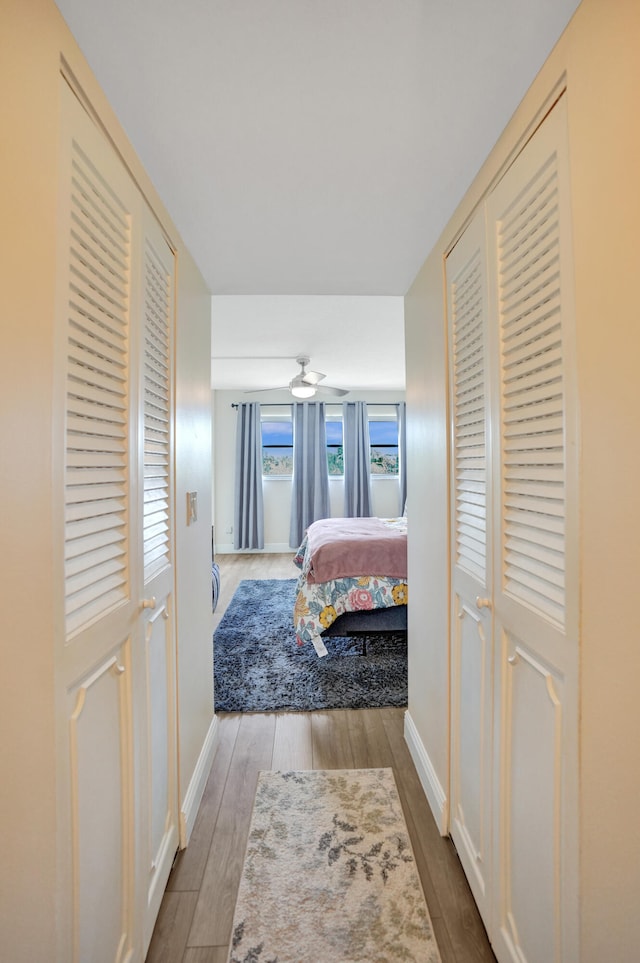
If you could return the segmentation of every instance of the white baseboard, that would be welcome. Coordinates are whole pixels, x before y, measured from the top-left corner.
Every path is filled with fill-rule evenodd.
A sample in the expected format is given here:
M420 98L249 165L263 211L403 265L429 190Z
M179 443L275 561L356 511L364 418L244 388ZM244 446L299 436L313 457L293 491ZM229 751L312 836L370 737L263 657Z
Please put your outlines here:
M449 824L448 800L416 727L407 709L404 718L404 735L421 783L441 835L448 835Z
M295 550L285 543L266 543L264 549L254 550L239 550L234 548L233 543L216 543L215 550L216 555L241 553L246 554L285 553L290 553L293 559Z
M210 771L216 746L218 731L218 718L214 715L206 736L180 810L180 849L186 848L193 829L198 811Z

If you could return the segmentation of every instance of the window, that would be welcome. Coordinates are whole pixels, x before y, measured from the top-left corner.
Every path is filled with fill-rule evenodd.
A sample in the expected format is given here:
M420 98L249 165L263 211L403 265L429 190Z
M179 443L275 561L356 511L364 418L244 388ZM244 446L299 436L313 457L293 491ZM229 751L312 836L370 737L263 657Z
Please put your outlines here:
M393 419L377 420L369 419L371 471L371 475L390 475L395 476L399 474L398 429L397 419L394 414Z
M270 420L268 415L261 420L262 447L262 470L263 476L291 476L293 472L293 426L290 416L286 419L282 418Z
M289 406L261 406L262 462L262 475L270 477L291 477L293 473L293 425ZM376 476L397 476L399 472L398 437L398 426L395 406L385 405L371 405L369 422L371 475ZM344 473L342 405L326 405L327 464L329 477L342 477Z
M266 413L261 419L262 449L262 476L291 476L293 472L293 426L290 415L275 417ZM327 452L328 471L330 476L340 476L344 475L343 450L343 433L341 416L326 420Z

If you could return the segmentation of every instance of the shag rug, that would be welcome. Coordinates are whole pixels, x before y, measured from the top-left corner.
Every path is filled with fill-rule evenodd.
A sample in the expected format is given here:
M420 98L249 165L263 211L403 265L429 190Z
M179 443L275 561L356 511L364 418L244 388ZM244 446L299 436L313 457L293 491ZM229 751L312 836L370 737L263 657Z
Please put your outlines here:
M228 963L383 963L389 961L440 963L440 957L417 871L392 769L260 772L247 847L234 916Z
M266 711L289 710L307 711L323 709L403 706L407 704L407 659L406 638L403 634L366 636L366 655L362 655L363 638L326 638L328 655L320 659L311 643L298 646L292 619L297 579L242 580L214 633L214 698L216 711Z

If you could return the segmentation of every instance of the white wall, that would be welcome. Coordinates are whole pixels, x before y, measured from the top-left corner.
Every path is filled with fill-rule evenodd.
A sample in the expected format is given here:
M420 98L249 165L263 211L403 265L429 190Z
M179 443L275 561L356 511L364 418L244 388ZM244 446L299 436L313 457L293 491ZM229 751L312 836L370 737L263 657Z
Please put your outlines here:
M212 408L214 420L214 498L213 513L217 553L233 552L233 519L235 482L234 473L235 445L237 412L231 404L256 399L256 395L245 395L240 391L214 391L212 395ZM291 496L291 478L269 478L264 480L265 552L290 552L289 531ZM373 512L380 517L393 517L399 513L399 489L397 479L373 478L372 483ZM395 403L405 400L402 392L351 392L344 400L364 400L370 403ZM343 479L330 479L331 512L335 518L343 515ZM291 403L289 391L260 393L260 404Z

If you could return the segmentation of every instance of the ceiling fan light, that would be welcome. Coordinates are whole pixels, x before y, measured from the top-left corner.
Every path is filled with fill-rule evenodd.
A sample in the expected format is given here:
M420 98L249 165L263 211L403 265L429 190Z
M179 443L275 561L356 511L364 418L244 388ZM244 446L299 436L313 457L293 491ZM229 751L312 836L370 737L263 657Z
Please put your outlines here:
M294 397L303 398L309 398L314 396L316 392L316 387L312 385L300 384L297 385L293 384L290 388L291 393Z

